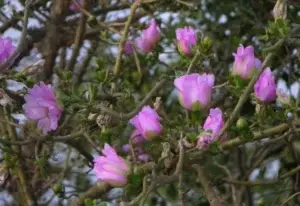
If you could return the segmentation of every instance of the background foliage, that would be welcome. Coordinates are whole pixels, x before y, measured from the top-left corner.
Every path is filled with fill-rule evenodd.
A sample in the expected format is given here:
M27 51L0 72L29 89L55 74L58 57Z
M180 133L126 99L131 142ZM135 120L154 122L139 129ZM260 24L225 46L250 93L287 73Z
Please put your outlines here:
M272 13L276 1L270 0L202 0L186 1L182 0L144 1L132 16L128 38L137 38L153 17L159 24L163 36L153 52L122 57L119 76L114 74L119 41L124 29L133 2L128 0L91 0L86 7L87 12L72 13L68 8L70 1L40 0L29 5L29 24L27 34L18 57L10 69L0 77L2 99L10 97L12 103L0 106L1 178L1 204L6 205L71 205L103 205L107 203L122 204L176 205L284 205L287 199L291 205L299 205L299 180L300 176L299 141L299 95L299 56L298 49L300 24L299 2L288 1L287 19L275 22ZM272 52L272 57L268 64L276 75L277 82L288 87L293 95L293 105L283 106L277 103L266 107L265 113L257 115L251 96L243 105L240 116L234 119L228 130L228 142L221 146L214 145L207 151L203 152L188 147L184 151L178 150L177 143L181 135L194 138L207 114L188 114L180 105L174 92L173 80L177 76L185 73L193 58L180 56L176 48L175 29L189 24L201 32L201 41L198 48L201 54L191 70L198 73L207 72L215 74L217 86L229 81L233 58L232 53L236 51L239 44L255 46L257 56L262 60ZM132 131L127 119L139 111L143 98L162 80L164 84L144 102L152 106L156 101L161 103L159 113L163 119L164 133L159 139L145 144L145 149L152 159L146 164L136 163L137 175L130 177L130 184L122 189L103 188L96 181L91 170L94 156L102 149L105 142L115 146L122 155L122 145L127 144ZM26 88L41 81L53 84L64 111L58 130L44 137L36 130L34 121L20 121ZM22 21L25 11L25 1L0 1L0 32L5 36L12 36L18 42L20 33L24 27ZM212 107L220 107L225 114L225 120L230 118L243 90L225 83L214 91ZM30 65L42 59L46 61L31 76L26 72ZM183 170L175 175L180 151L184 153ZM234 123L242 116L250 126L245 131ZM147 196L142 192L144 175L144 187L150 191ZM160 162L163 153L168 157ZM221 204L215 203L216 199L222 199ZM16 82L24 86L16 88ZM127 159L133 158L124 154ZM150 187L154 181L156 186Z

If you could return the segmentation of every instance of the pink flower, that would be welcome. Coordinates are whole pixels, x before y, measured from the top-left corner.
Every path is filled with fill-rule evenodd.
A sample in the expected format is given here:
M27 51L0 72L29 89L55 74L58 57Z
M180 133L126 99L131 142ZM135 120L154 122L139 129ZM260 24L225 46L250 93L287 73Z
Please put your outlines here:
M96 157L94 161L94 166L93 170L96 176L99 180L107 183L114 187L118 187L126 185L128 180L127 179L127 175L128 175L130 171L130 167L129 165L122 157L118 156L115 150L107 144L105 144L104 149L102 152L104 154L101 156Z
M213 109L210 109L210 113L205 122L203 128L207 133L202 135L199 137L198 138L197 146L201 148L205 148L215 140L215 137L217 137L224 126L224 122L221 109L217 108ZM223 139L227 136L226 135L222 137Z
M233 67L233 72L232 70L233 75L235 75L239 76L243 79L251 79L253 75L255 70L258 70L261 64L261 62L259 59L255 58L253 46L249 46L245 48L242 45L238 47L237 52L238 53L233 53L233 55L235 59Z
M176 78L174 82L175 87L179 90L180 94L179 93L179 98L180 102L186 109L191 110L195 110L202 109L206 108L211 101L212 88L214 84L214 79L215 81L214 75L205 73L201 75L195 73L193 74L186 75Z
M266 68L257 81L254 86L254 90L256 98L260 100L262 102L271 102L275 100L276 98L276 87L275 78L272 73L270 69L271 68Z
M128 56L132 55L133 53L133 45L128 41L127 41L124 46L124 54Z
M161 119L160 118L156 111L154 110L149 106L144 106L140 112L134 117L130 120L130 123L134 126L137 131L136 132L140 133L144 138L150 140L154 137L160 135L162 128L162 127L159 121Z
M136 41L137 45L142 52L145 53L151 52L156 43L158 42L160 38L160 34L158 26L154 20L153 19L149 27L143 31L142 36L137 39Z
M10 38L4 38L0 37L0 63L4 62L8 57L12 54L16 47L12 45L12 39Z
M191 27L183 27L185 28L180 28L176 30L176 35L178 48L179 52L183 55L189 56L192 55L192 49L197 43L197 34L195 30Z
M62 110L57 102L55 94L51 85L45 85L42 81L39 85L34 85L33 89L28 89L28 94L24 98L26 102L23 106L26 116L30 119L38 121L37 127L44 132L42 133L46 135L49 131L57 129L58 122L61 116Z

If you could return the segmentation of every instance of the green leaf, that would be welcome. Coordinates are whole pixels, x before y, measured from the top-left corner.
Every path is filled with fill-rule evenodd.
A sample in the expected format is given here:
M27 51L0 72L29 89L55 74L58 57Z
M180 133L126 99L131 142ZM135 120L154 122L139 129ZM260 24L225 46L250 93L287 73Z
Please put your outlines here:
M98 204L98 206L107 206L107 202L100 202L102 203Z
M187 133L186 135L188 139L189 140L193 142L197 140L198 135L194 133Z
M185 74L185 71L177 70L175 70L175 76L178 77L179 77Z
M219 152L218 143L216 142L214 142L209 145L209 149L213 154L217 154Z
M94 204L94 201L90 199L85 199L84 202L85 206L96 206L96 204Z
M237 89L241 89L245 87L247 82L239 76L236 75L232 77L234 78L232 79L235 85L235 86Z
M203 112L201 110L196 110L191 112L191 118L193 123L201 123L203 119ZM200 108L200 106L199 103L194 104L193 106L195 106L196 107L196 104L198 104L199 106L198 106Z
M130 183L134 185L140 185L142 182L142 177L138 175L137 175L132 174L128 176L129 183Z

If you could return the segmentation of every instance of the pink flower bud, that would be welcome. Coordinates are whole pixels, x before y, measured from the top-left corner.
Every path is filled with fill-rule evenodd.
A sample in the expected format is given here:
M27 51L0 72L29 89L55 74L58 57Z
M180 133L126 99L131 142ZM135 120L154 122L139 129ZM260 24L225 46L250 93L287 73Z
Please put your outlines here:
M34 85L33 89L28 89L28 94L24 98L26 102L23 106L26 116L30 119L39 121L37 127L42 130L44 134L52 130L57 130L58 122L61 116L62 110L57 102L55 94L51 85L45 85L42 81L39 85Z
M237 52L238 53L233 53L233 55L235 59L233 67L233 72L232 70L233 75L235 75L239 76L243 79L251 79L253 75L255 70L259 69L261 62L259 59L255 58L253 46L249 46L245 48L242 45L238 47Z
M80 10L80 9L75 3L71 3L69 7L70 10L74 12L79 12ZM81 6L83 2L82 1L82 0L77 0L77 1Z
M189 56L192 55L192 49L197 43L197 34L195 30L191 27L183 27L185 28L180 28L176 30L177 45L178 47L179 52L183 55Z
M186 109L191 110L195 110L207 108L208 105L211 101L212 88L214 84L214 79L215 81L214 75L210 74L205 74L207 73L200 75L195 73L193 74L186 75L176 78L174 82L175 87L179 90L180 94L179 95L179 100L183 107L184 106Z
M148 154L140 154L139 156L138 154L138 159L143 162L145 163L149 161L150 157Z
M210 109L210 111L209 115L205 121L203 128L207 133L200 136L198 138L197 146L201 148L205 148L214 141L216 137L217 137L224 126L224 122L222 113L221 109L217 108L213 109ZM226 135L222 136L223 141L226 137Z
M122 150L126 153L129 153L130 151L130 145L128 144L126 144L122 146Z
M162 127L159 121L161 119L160 118L156 111L154 110L149 106L144 106L140 112L134 117L130 120L130 122L141 135L146 139L150 140L154 137L160 135L162 128Z
M139 144L145 141L146 140L139 131L140 130L135 129L132 134L131 136L131 140L133 144Z
M0 63L4 62L8 57L12 54L16 47L12 45L12 39L10 38L4 38L0 37Z
M276 98L276 87L275 78L272 73L270 69L271 68L266 68L257 81L254 86L254 90L256 98L260 100L262 102L271 102L275 100Z
M124 46L124 54L128 56L132 55L133 53L133 45L128 41L127 41Z
M128 180L127 179L127 175L128 175L130 171L130 167L129 163L125 161L122 157L118 156L115 150L107 144L105 144L104 148L103 152L102 150L103 155L96 157L94 161L94 166L93 170L96 176L99 180L107 183L114 187L120 187L126 185Z
M138 47L143 53L147 53L151 52L153 48L159 40L160 38L160 34L158 26L154 20L153 19L149 27L143 31L142 36L137 39L136 42Z

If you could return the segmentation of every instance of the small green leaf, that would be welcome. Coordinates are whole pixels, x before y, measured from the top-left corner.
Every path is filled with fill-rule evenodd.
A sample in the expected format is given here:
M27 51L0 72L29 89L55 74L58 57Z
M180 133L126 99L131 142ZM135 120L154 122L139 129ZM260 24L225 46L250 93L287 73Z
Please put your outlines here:
M189 140L193 142L197 140L198 135L194 133L187 133L186 136L188 139Z
M200 108L200 104L198 103L197 103L193 105L193 109L197 107L198 109L199 107L199 109L196 110L191 112L191 118L193 123L201 123L203 119L203 112L200 110L199 110ZM196 106L197 104L198 106L198 107Z
M84 202L85 206L96 206L96 204L94 204L94 201L90 199L85 199Z
M209 149L213 154L217 154L219 152L218 143L216 142L214 142L209 145Z
M129 175L128 177L129 183L133 184L134 185L140 185L142 182L142 177L141 176L132 174L133 175Z
M98 206L107 206L107 202L100 202L102 203L98 204Z
M175 76L178 77L179 77L185 74L185 72L180 70L175 70Z
M233 81L237 89L241 89L245 87L246 85L246 81L244 80L239 76L235 75L233 78Z

